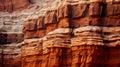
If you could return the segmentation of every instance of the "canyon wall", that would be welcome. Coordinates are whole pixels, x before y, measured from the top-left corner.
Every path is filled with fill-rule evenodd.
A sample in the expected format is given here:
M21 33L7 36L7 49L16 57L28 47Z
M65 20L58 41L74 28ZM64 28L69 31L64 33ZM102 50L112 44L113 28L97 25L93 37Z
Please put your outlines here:
M24 38L22 37L24 37L22 32L23 22L25 22L21 19L26 17L24 14L24 16L20 14L20 13L22 13L18 10L21 10L26 8L30 5L30 1L28 0L19 0L21 1L13 0L0 0L0 44L16 43L22 42ZM12 13L13 11L19 11L19 12L19 14L17 13Z
M4 50L2 49L0 50L1 58L0 60L1 66L8 67L120 67L120 15L120 1L118 0L92 0L88 1L72 0L63 0L58 3L56 7L51 7L50 9L46 10L46 13L41 15L36 14L32 15L29 16L25 21L23 27L24 37L24 41L13 46L13 44L11 45L6 45L4 46Z
M16 10L22 9L29 5L30 3L30 1L28 0L19 0L21 1L13 0L0 0L0 11L5 11L12 12Z

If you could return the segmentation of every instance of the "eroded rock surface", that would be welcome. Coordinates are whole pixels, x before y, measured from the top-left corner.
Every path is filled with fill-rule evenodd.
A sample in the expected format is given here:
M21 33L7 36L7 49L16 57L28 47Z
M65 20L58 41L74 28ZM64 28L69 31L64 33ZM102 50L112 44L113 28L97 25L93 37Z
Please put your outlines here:
M46 10L46 13L42 12L30 15L27 18L24 22L23 28L24 36L24 42L20 43L15 46L11 45L8 45L4 46L4 50L1 49L0 51L2 55L1 55L0 63L2 63L1 61L4 61L3 65L7 65L5 67L9 66L22 67L120 67L120 17L119 19L120 12L119 14L120 1L118 0L92 0L88 1L72 0L64 0L62 1L57 1L57 2L53 4L57 6L52 7L48 7L50 8ZM14 59L13 63L9 63L11 58ZM4 57L3 59L3 55L4 53Z
M13 0L0 0L0 11L4 11L13 12L13 11L21 9L26 7L30 4L30 0L19 0L21 1Z

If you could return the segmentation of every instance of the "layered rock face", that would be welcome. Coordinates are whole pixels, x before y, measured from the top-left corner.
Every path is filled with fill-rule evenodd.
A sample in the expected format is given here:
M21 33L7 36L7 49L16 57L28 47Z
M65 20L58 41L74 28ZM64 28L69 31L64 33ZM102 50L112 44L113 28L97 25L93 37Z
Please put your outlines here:
M88 1L70 0L66 0L64 1L60 1L58 5L54 8L48 9L45 15L40 15L36 17L34 14L35 18L31 18L32 16L28 18L27 19L24 23L23 29L24 35L24 41L18 45L14 46L14 50L11 45L6 45L6 47L4 47L5 51L1 51L1 54L5 54L3 55L5 56L1 55L1 60L5 62L0 62L6 67L10 66L15 67L120 67L120 17L119 19L120 11L120 1L118 0L92 0ZM14 63L9 63L11 58L13 59ZM7 50L11 50L12 52L7 51ZM6 52L4 53L2 53L2 52ZM3 57L4 60L2 60Z
M23 10L17 11L16 10L11 10L15 12L9 13L9 11L6 12L4 10L3 12L0 12L0 44L19 43L22 42L24 40L24 33L22 32L24 21L30 15L31 18L31 15L36 15L37 14L37 15L41 15L41 13L40 12L43 11L43 12L46 12L46 9L45 9L47 4L49 4L53 2L53 0L47 2L46 0L41 0L39 4L38 0L34 0L34 2L32 0L30 2L35 3L35 4L32 4L31 5L27 7L27 5L24 6L27 7L26 9ZM17 1L17 2L19 2L19 3L15 3L17 7L17 5L19 5L19 3L20 3L20 5L22 5L23 7L21 7L21 8L24 8L23 4L24 5L23 3L20 2L23 2L26 3L27 1L25 2L21 0L20 1ZM2 0L1 3L4 4ZM41 4L41 2L43 3ZM43 15L44 13L42 13ZM7 2L7 1L4 1ZM16 2L16 1L13 1ZM17 8L20 9L20 8ZM38 2L38 3L37 3ZM29 3L30 4L30 3ZM7 4L6 4L7 5ZM40 5L39 5L40 4ZM44 4L44 5L43 4Z
M36 3L39 1L35 0L33 1L35 2L30 1L34 4L32 4L25 9L23 10L18 11L18 10L11 13L7 12L0 12L0 67L21 67L22 63L20 62L22 62L21 57L21 46L24 42L23 43L24 37L24 33L22 32L24 20L30 15L35 15L33 14L42 15L39 12L43 11L46 12L46 9L43 9L47 7L46 6L48 3L50 6L50 2L52 4L51 2L53 2L53 0L49 1L45 0L41 0L40 3ZM42 1L42 5L41 3Z
M19 0L21 1L13 0L0 0L0 11L5 11L12 12L16 10L18 10L24 8L30 4L30 1L28 0Z
M22 18L25 18L26 16L27 15L23 15L22 12L19 11L19 13L15 12L17 13L11 13L11 12L19 10L23 10L21 9L25 8L30 5L30 1L28 0L19 0L21 1L13 0L0 0L0 45L7 44L15 43L19 43L23 41L24 37L23 39L24 36L22 32L23 22L24 22Z

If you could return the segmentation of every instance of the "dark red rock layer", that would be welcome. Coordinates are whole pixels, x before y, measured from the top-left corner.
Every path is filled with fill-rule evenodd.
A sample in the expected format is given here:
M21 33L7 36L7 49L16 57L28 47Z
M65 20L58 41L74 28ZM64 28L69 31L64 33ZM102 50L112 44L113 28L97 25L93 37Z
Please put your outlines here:
M23 41L24 39L24 34L19 33L21 34L13 33L7 33L9 34L5 33L1 33L0 35L1 39L0 37L0 42L1 46L3 44L15 43L19 43Z
M5 11L12 12L16 10L20 10L20 9L24 8L30 4L30 1L28 0L18 0L20 1L14 0L0 0L0 11Z

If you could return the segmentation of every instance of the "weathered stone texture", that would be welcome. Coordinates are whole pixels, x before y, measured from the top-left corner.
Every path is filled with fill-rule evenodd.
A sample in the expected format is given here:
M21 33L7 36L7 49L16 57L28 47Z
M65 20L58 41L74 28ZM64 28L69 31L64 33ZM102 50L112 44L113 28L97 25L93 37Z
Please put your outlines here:
M119 5L120 7L119 2L118 0L105 0L107 1L99 0L94 0L86 1L82 2L78 0L64 0L66 1L62 1L56 9L52 9L48 10L44 16L40 16L37 18L28 18L24 23L23 29L24 35L24 39L23 43L13 47L9 46L5 47L3 53L0 50L0 54L5 54L5 60L4 64L8 65L4 67L6 67L10 65L14 67L65 67L120 67L120 30ZM13 63L10 64L11 60L9 59L14 59ZM11 39L11 35L6 39ZM2 37L6 37L5 34L4 36L0 36ZM5 41L4 39L1 41Z
M118 4L112 4L105 2L101 2L103 1L97 2L99 1L94 2L90 1L93 3L89 3L79 4L80 3L75 4L71 3L64 6L59 7L56 12L56 15L53 10L53 12L48 11L45 16L45 20L41 23L44 24L45 22L45 30L47 31L44 37L43 36L43 41L42 46L43 44L42 51L44 53L39 56L45 56L43 57L45 58L40 60L45 62L38 65L42 65L42 67L49 67L47 66L54 67L65 67L63 66L72 67L108 67L113 66L111 67L117 66L119 67L119 59L117 59L120 54L118 50L119 50L119 43L120 45L119 38L119 23L119 12L118 13L116 9L117 7L119 11L119 8ZM107 10L111 8L112 10L113 8L113 13L111 13ZM57 21L53 21L53 19L56 17L57 19ZM49 15L52 19L47 18ZM52 13L57 16L55 16L53 18L53 14ZM115 5L114 8L113 7L112 9L113 5ZM38 64L35 64L33 65L37 65ZM48 22L49 20L49 24ZM115 50L115 54L114 52ZM59 51L59 55L58 53Z
M12 12L16 10L18 10L24 8L30 4L30 1L28 0L19 0L21 1L13 0L1 0L0 3L0 11L5 11Z

